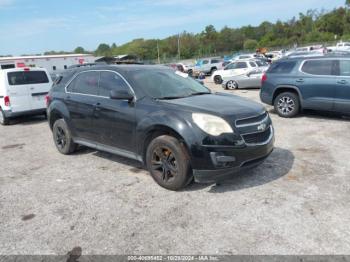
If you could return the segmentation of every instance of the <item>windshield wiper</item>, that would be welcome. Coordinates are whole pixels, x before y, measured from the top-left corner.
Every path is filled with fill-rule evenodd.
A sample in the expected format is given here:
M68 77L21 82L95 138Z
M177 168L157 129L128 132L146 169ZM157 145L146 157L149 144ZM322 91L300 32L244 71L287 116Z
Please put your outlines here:
M167 97L162 97L156 99L162 100L166 100L177 99L188 97L189 96L165 96Z
M158 98L156 99L163 100L167 100L176 99L185 98L187 97L200 95L211 94L211 92L195 92L188 95L182 96L167 96Z
M191 93L191 97L192 96L200 95L211 94L211 92L194 92L196 93Z

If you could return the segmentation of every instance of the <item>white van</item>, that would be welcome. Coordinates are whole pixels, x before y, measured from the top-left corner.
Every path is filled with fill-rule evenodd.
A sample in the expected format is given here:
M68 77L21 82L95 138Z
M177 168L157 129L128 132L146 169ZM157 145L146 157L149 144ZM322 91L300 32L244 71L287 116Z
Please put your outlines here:
M45 98L49 91L52 85L52 81L46 69L40 68L14 68L10 69L0 70L0 124L5 125L9 124L9 119L16 116L34 114L46 114L46 103Z

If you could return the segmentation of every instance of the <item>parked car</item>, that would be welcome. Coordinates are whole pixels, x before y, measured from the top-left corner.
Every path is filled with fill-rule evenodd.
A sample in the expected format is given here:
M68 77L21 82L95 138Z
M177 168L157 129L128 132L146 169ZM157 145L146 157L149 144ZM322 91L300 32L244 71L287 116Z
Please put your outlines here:
M254 59L258 56L257 55L256 53L252 53L250 54L241 54L237 55L232 58L231 62L234 62L240 60Z
M199 59L195 65L196 66L192 69L193 70L188 72L189 74L194 76L197 77L202 73L203 73L207 75L212 75L215 71L223 68L223 64L224 62L222 59L218 58L209 58L207 59Z
M24 115L45 114L46 112L45 98L51 87L52 81L46 69L40 68L14 68L10 69L0 70L0 124L4 125L8 125L11 118L18 116Z
M179 68L182 69L178 71L180 71L185 73L189 73L189 71L193 70L194 65L182 63L178 63L177 66L178 66L178 70Z
M265 62L258 60L240 60L227 65L223 70L219 70L213 73L211 77L211 79L214 83L218 84L222 84L224 78L240 75L246 74L256 68L261 67L262 70L267 70L269 64Z
M291 52L287 54L287 57L291 58L304 57L317 57L325 55L325 53L321 50L316 50L314 51L299 51Z
M318 51L323 52L324 50L324 49L323 45L313 45L309 46L299 47L294 50L297 52L307 52Z
M245 74L235 75L233 76L223 77L222 87L225 89L229 89L248 88L260 88L261 86L261 82L264 71L261 69L257 68Z
M346 114L350 114L350 58L330 56L306 58L283 59L273 64L262 78L263 82L260 95L262 102L267 104L274 105L276 112L282 117L294 117L303 109L309 109L340 112Z
M350 42L340 42L335 45L337 46L333 46L327 47L328 51L332 52L339 51L350 51Z
M178 190L184 187L193 179L198 182L214 182L231 176L240 170L255 166L263 161L273 151L274 135L272 123L268 114L262 105L249 100L228 94L214 93L190 77L165 67L155 66L98 66L94 68L84 68L71 72L66 72L59 82L55 83L48 97L48 121L53 133L53 139L58 151L64 154L74 153L78 144L137 160L145 164L154 179L160 186L172 190Z
M265 56L272 62L274 62L282 58L284 55L282 51L272 51L265 54Z

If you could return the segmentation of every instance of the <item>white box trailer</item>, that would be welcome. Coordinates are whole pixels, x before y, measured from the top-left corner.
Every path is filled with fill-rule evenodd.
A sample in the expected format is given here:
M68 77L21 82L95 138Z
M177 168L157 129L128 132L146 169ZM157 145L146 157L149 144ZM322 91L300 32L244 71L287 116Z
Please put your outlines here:
M90 63L94 63L96 58L92 55L86 54L66 54L64 55L54 55L32 56L8 57L0 57L0 69L20 68L29 67L38 67L45 68L51 75L57 71L63 70L73 65Z

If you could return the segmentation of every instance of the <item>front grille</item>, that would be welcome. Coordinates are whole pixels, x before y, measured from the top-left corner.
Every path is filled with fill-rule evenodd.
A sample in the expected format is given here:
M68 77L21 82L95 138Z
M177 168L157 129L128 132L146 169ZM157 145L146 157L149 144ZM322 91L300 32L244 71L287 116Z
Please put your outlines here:
M257 144L266 142L269 138L271 134L271 127L270 127L265 130L265 131L257 133L242 135L243 138L247 144Z
M266 113L260 115L256 117L249 118L237 120L236 122L236 126L240 126L249 125L261 122L262 121L267 117L267 112L264 112Z

